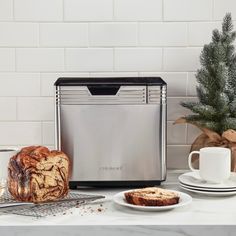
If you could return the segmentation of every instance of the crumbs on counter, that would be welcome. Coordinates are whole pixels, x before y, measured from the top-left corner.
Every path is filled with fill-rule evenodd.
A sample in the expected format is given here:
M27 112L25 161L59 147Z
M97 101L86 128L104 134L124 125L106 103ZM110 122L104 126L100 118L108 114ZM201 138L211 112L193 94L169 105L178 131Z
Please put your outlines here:
M102 205L104 204L102 204L90 205L86 205L80 202L81 203L76 203L78 204L74 207L80 210L80 216L83 216L87 214L98 214L106 211L108 209ZM63 212L62 215L74 214L73 213L72 211L71 211L69 212ZM56 216L55 214L54 216Z
M103 208L103 204L98 204L100 205L90 206L84 205L80 208L81 210L81 216L86 215L84 214L94 213L94 214L103 212L108 209L104 207Z

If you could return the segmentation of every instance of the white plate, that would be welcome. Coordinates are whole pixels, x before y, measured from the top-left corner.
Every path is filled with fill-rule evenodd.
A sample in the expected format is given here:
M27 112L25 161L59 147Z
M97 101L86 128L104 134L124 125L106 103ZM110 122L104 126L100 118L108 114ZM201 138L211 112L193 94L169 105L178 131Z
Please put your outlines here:
M127 192L132 191L134 190L127 190L129 191L125 191L117 193L113 198L113 200L116 204L127 207L132 208L137 210L146 211L163 211L172 209L184 206L190 204L192 201L192 197L189 195L185 193L177 191L172 190L168 190L178 194L180 197L179 203L177 204L166 206L140 206L127 203L127 202L124 195Z
M187 185L191 187L197 187L201 188L205 190L209 189L215 189L232 190L236 190L236 174L235 172L231 172L231 174L230 178L222 183L218 184L210 183L200 178L198 171L194 172L190 172L180 175L178 178L180 183Z
M214 192L205 191L197 190L185 187L182 185L180 185L181 188L187 191L199 194L210 196L219 196L217 197L229 196L236 195L236 191L222 192L216 192L212 191Z
M180 182L179 183L180 185L186 188L197 190L203 191L214 192L236 192L236 188L228 189L224 189L210 188L206 188L196 187L184 184Z
M212 189L214 190L210 189L201 189L197 187L192 187L185 185L181 183L180 182L180 186L185 188L198 191L204 192L208 192L212 193L210 192L217 193L226 193L230 192L232 193L236 193L236 190L221 190L223 189L218 190Z

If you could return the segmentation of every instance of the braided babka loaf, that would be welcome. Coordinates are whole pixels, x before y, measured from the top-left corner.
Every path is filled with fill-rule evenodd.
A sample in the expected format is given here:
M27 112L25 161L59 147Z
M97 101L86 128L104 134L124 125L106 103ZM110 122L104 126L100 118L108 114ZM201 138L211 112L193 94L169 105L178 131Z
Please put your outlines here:
M8 170L8 189L13 198L19 201L30 202L34 202L36 203L56 200L65 197L68 193L69 188L68 184L69 180L69 159L63 152L57 151L51 151L47 148L42 146L31 146L24 148L16 155L11 158L9 163Z

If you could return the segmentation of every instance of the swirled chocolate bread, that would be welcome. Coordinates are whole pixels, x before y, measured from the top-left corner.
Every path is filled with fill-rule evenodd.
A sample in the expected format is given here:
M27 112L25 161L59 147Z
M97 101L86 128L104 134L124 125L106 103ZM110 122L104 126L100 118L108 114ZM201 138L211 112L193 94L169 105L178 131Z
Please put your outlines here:
M127 202L131 204L143 206L164 206L177 204L179 201L179 196L174 192L160 188L154 187L147 187L149 188L138 189L131 191L125 193L125 197Z
M11 158L9 163L8 170L8 189L13 198L19 201L30 202L34 202L36 203L56 200L64 197L67 195L69 188L68 184L69 178L69 159L63 152L57 151L51 151L47 148L42 146L31 146L24 148L16 155Z

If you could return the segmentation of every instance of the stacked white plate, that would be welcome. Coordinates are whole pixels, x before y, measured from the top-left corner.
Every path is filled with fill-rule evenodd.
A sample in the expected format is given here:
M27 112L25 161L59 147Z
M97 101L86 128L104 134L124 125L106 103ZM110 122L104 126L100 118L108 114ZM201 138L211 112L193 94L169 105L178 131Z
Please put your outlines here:
M232 172L230 178L220 184L210 183L200 178L199 174L196 170L196 172L190 172L180 175L178 179L179 181L180 187L184 189L185 190L192 192L211 196L225 196L236 195L236 173Z

